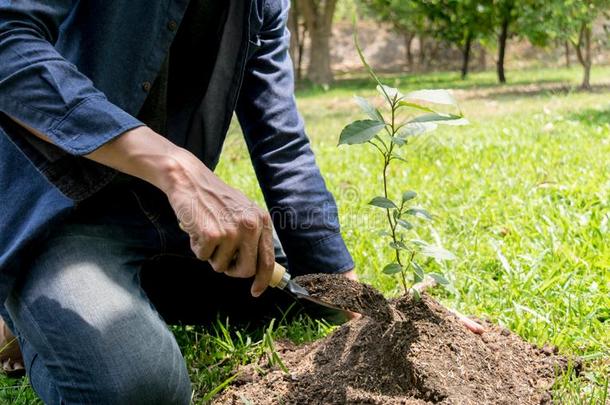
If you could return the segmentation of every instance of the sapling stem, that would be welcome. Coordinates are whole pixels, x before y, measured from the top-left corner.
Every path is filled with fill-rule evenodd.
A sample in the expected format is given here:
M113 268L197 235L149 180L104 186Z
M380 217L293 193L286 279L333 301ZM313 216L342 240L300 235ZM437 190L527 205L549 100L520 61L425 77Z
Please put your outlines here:
M436 129L437 125L464 125L468 123L463 117L458 105L450 92L446 90L417 90L404 95L397 89L385 86L367 62L359 45L357 35L354 33L354 40L360 59L374 81L390 112L389 120L384 117L383 109L379 109L363 97L357 97L356 101L368 119L357 120L346 126L339 137L339 145L353 145L369 143L383 156L383 196L374 197L368 204L385 209L389 231L385 231L385 235L391 237L390 247L394 250L395 260L384 267L383 272L391 276L399 274L400 282L407 295L411 290L415 298L419 297L418 291L408 287L407 274L413 273L414 283L421 282L428 274L440 284L445 286L449 285L449 281L441 274L436 272L427 273L415 259L421 255L439 261L452 259L452 254L440 246L435 246L420 240L405 240L404 233L414 228L412 224L404 218L405 215L415 218L432 219L431 215L423 209L412 206L411 201L418 195L413 191L403 191L400 205L390 198L390 186L388 182L390 165L393 160L408 161L395 151L396 146L400 147L408 143L408 139ZM457 110L459 114L449 113L443 110L438 111L435 106ZM406 120L402 113L401 108L420 115L411 114Z
M392 99L391 108L391 120L389 128L386 126L390 139L389 148L384 152L378 147L384 158L383 175L383 181L384 197L389 200L388 183L388 171L392 158L392 154L395 144L393 140L396 134L396 130L395 126L396 120L397 96ZM396 232L396 228L398 223L397 219L392 217L391 209L387 207L386 213L391 232L390 232L394 247L396 261L401 267L401 274L400 279L406 294L408 293L409 289L406 280L406 270L403 265L400 250L398 243L399 241ZM399 219L404 207L404 202L401 202L397 217ZM413 257L415 252L411 252Z

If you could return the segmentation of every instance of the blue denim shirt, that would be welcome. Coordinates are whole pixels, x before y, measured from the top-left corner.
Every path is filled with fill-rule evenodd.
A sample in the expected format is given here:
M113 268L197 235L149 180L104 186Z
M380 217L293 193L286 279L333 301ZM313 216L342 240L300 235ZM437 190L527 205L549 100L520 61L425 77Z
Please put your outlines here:
M2 301L13 277L26 257L27 249L67 215L79 201L89 197L111 180L116 173L83 157L126 131L144 124L135 118L165 57L188 4L188 0L113 0L95 1L51 0L0 0L0 297ZM291 61L288 56L289 34L286 27L289 0L232 0L218 55L206 93L196 100L185 100L173 107L168 118L168 137L187 140L186 147L211 168L215 167L233 112L237 113L258 179L293 273L338 272L352 269L353 263L340 234L335 203L318 169L295 104ZM53 141L54 145L44 143L25 132L8 117L12 117L43 133Z

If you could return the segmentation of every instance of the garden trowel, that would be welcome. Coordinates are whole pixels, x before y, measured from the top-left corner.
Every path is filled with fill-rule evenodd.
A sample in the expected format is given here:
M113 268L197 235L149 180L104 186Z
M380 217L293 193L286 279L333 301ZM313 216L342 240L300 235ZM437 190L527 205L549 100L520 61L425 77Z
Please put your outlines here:
M291 279L291 276L285 268L281 264L276 263L274 268L272 277L269 285L274 288L277 288L285 291L297 298L307 300L326 307L337 310L344 311L344 309L311 296L307 290Z

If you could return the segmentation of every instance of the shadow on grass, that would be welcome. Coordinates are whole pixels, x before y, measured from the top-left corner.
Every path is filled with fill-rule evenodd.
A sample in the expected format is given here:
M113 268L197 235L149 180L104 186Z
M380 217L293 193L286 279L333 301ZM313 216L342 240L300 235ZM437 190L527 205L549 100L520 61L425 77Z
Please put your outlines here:
M499 84L494 74L490 71L474 73L465 80L460 79L459 74L454 72L414 73L383 73L379 74L381 81L390 86L398 87L405 91L409 89L436 88L448 88L472 92L471 97L498 98L508 99L522 97L530 97L548 94L566 94L580 91L576 83L561 74L540 75L539 69L533 69L529 75L527 70L518 72L507 84ZM365 72L337 75L335 82L328 89L305 80L297 83L297 93L300 98L318 97L330 91L355 91L370 90L373 86L373 81ZM594 93L610 91L610 83L605 82L593 85L592 92Z
M440 75L429 74L397 75L380 75L381 82L390 86L397 86L403 88L449 88L463 90L497 88L503 88L508 86L528 84L533 82L530 80L516 80L504 85L498 83L492 78L479 78L472 80L461 80L458 74L448 73ZM331 88L336 89L356 91L359 90L370 90L373 85L372 79L367 76L364 73L354 77L340 78L336 79ZM327 90L321 86L315 85L308 81L302 81L297 84L297 91L300 97L315 97L325 93ZM538 80L534 83L555 83L560 84L561 82L556 79L551 78Z
M578 121L584 125L592 127L600 126L610 124L610 105L604 109L596 109L592 108L573 113L567 116L568 119Z
M593 85L590 90L584 90L579 87L556 81L538 81L528 83L524 85L515 85L508 87L501 87L497 88L497 92L477 92L465 98L485 98L508 101L519 98L555 95L565 95L575 93L602 93L610 91L610 83L605 83Z

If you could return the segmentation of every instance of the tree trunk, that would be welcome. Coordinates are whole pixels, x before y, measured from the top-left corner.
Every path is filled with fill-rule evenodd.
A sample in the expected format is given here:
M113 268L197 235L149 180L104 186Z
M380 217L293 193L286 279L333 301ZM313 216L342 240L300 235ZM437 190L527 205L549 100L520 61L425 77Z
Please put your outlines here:
M581 84L580 88L584 90L591 90L590 77L592 64L591 45L591 27L587 23L583 23L580 32L578 42L574 45L577 57L584 70L583 80Z
M300 34L300 43L298 49L297 73L297 79L302 81L303 75L303 58L305 50L305 39L308 33L306 24L302 24L302 30Z
M463 60L461 72L461 77L463 81L466 77L467 77L471 51L472 41L472 33L469 31L467 35L463 50Z
M430 52L428 52L427 58L425 64L425 68L426 70L430 70L433 66L432 66L434 59L435 61L440 47L442 42L438 40L434 40L433 44L430 50Z
M298 64L300 41L299 18L298 4L297 1L299 0L292 0L292 6L290 9L288 21L288 29L291 33L289 53L291 58L293 62L293 67L295 74L295 79L299 81L299 69Z
M410 33L405 33L404 35L406 54L406 58L408 72L413 70L413 62L414 64L412 49L412 44L414 37L414 35Z
M591 28L588 24L585 30L585 61L584 74L583 81L581 86L583 89L590 90L591 88L590 80L592 64L591 45L591 40L592 32Z
M510 21L510 12L507 12L502 21L501 31L499 37L499 45L497 65L497 69L498 79L500 83L506 83L505 70L505 61L506 47L508 38Z
M566 68L570 68L571 64L570 57L570 48L569 41L566 40L564 43L565 53L565 60Z
M303 24L302 17L299 5L299 0L292 0L288 22L288 28L291 34L290 51L290 55L293 62L295 74L295 79L298 81L302 80L302 71L304 48L307 32L306 25Z
M337 0L300 0L299 4L306 23L311 41L310 46L310 54L309 65L307 71L307 77L312 83L320 85L329 85L333 80L333 74L331 69L330 46L330 40L332 32L332 23Z
M419 65L421 70L425 64L426 60L426 54L425 49L426 43L426 39L424 34L420 34L419 37Z
M481 45L480 44L479 61L480 69L483 71L485 71L487 67L487 57L485 48Z

